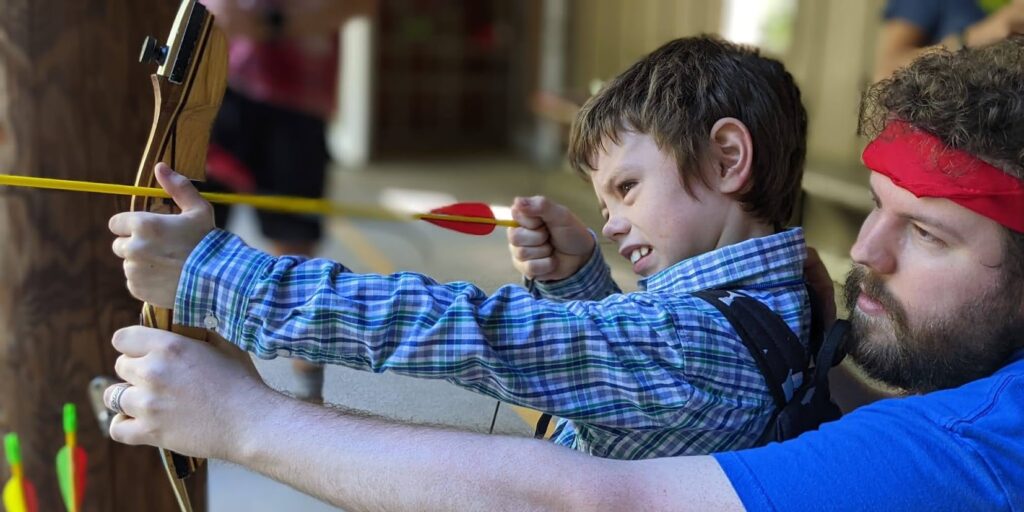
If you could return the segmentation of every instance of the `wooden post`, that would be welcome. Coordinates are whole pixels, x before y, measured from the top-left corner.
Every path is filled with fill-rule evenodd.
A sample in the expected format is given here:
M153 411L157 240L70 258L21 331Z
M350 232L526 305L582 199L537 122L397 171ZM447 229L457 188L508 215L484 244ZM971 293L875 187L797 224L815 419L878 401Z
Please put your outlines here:
M26 474L38 487L41 510L63 510L52 461L63 442L60 417L63 402L75 402L79 409L79 442L90 455L84 511L178 511L156 449L126 447L102 437L87 397L87 384L96 375L112 375L116 356L109 343L115 329L137 323L140 305L125 289L121 262L113 256L107 222L114 213L128 210L128 201L104 196L29 190L0 189L0 432L17 431L21 437ZM171 0L138 2L129 0L0 0L0 172L132 184L152 120L153 104L150 67L137 62L144 36L166 37L179 2ZM197 511L206 510L205 471L191 478L192 503Z

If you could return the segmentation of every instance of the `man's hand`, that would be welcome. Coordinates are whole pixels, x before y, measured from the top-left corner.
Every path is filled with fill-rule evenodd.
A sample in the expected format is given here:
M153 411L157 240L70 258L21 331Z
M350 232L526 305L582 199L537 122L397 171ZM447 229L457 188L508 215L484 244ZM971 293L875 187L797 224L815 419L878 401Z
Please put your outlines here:
M163 163L156 165L156 176L159 183L171 196L182 212L178 214L170 215L145 212L128 212L115 215L109 220L109 229L117 236L112 245L114 254L123 259L128 289L134 297L161 308L172 308L182 269L187 258L198 244L215 227L212 206L203 199L187 178L176 173Z
M514 267L527 278L543 281L554 281L570 277L586 264L595 249L595 241L585 225L568 209L540 195L528 198L517 197L511 208L512 216L521 226L507 230L510 251Z
M263 383L247 354L225 342L217 346L199 342L167 331L136 326L118 330L112 338L113 347L122 354L115 363L115 371L129 386L118 399L123 413L116 416L110 425L110 437L116 441L133 445L143 444L164 447L185 455L207 458L233 459L245 450L243 432L255 418L261 415L260 408L270 406L278 395ZM122 384L116 384L105 391L104 399L106 406L111 407L112 391Z

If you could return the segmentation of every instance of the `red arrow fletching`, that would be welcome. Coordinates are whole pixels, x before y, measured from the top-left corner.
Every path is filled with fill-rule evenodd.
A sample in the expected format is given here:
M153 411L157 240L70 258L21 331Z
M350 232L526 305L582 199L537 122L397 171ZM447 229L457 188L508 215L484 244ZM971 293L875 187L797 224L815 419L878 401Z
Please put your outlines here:
M459 203L430 210L434 214L438 214L494 220L495 216L490 207L486 203L470 202L466 203ZM444 228L467 234L478 235L486 235L492 233L496 227L495 223L465 221L461 220L447 220L428 218L421 219Z
M22 489L27 512L38 512L38 499L36 490L33 484L26 479L23 479L22 484Z

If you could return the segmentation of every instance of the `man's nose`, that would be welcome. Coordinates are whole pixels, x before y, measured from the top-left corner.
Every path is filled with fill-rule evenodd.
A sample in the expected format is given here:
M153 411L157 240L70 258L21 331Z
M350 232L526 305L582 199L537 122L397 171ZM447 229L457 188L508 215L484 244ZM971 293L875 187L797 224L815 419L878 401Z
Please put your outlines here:
M896 271L897 265L896 253L898 242L898 227L894 219L887 219L880 212L876 211L870 214L862 226L856 241L851 248L850 255L853 261L867 267L877 274L890 274Z

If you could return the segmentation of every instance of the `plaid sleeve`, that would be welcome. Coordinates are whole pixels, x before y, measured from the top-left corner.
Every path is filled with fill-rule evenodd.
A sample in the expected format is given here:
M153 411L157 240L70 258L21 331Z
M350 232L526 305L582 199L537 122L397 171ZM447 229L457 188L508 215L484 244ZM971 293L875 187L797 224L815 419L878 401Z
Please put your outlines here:
M611 272L601 253L600 244L595 244L595 249L587 262L581 269L571 276L563 280L546 282L527 280L527 286L535 297L556 300L601 300L611 295L621 293L620 289L611 276Z
M420 274L400 273L388 276L355 274L339 264L321 259L274 258L248 247L234 236L219 230L204 239L185 264L176 303L176 321L186 325L215 327L222 336L263 359L282 355L376 372L390 371L414 377L439 378L510 403L593 424L633 428L664 424L669 416L677 421L693 391L687 380L689 358L679 350L679 332L700 328L698 322L675 316L661 301L633 295L614 295L600 302L537 300L520 286L506 286L489 296L467 282L440 284Z

